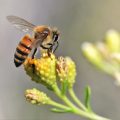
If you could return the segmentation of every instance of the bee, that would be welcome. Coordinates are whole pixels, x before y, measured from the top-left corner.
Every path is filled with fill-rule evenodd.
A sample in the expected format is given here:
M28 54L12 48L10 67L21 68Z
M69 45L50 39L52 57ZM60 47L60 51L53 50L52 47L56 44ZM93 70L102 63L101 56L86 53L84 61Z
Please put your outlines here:
M17 46L16 49L14 56L14 62L16 67L18 67L23 64L26 59L33 49L32 58L33 59L34 57L38 47L42 48L43 50L47 50L49 56L50 51L51 52L55 52L55 51L57 48L59 44L58 41L60 32L59 34L59 30L58 32L57 28L50 28L49 26L43 25L35 26L37 25L31 24L31 23L27 21L22 18L15 16L7 16L7 20L14 26L18 29L24 32L33 32L32 37L28 34L27 34L24 36L23 37Z

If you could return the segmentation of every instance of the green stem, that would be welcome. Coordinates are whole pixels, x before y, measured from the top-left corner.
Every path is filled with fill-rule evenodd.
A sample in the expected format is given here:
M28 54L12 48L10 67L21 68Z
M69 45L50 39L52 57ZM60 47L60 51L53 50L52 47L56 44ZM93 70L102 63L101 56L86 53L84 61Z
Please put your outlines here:
M73 100L77 103L79 107L85 111L89 111L87 109L77 97L74 92L73 88L70 88L69 91L69 93Z
M71 101L63 94L61 94L61 92L56 84L54 87L55 94L61 99L70 107L73 109L76 109L77 107L71 103Z
M61 92L58 87L57 85L54 85L53 89L54 87L54 91L58 97L64 101L72 110L72 112L78 115L88 118L92 120L109 120L109 119L101 117L93 113L84 111L80 109L77 107L72 103L71 102L65 95L61 94Z
M68 107L64 105L51 100L49 103L49 105L53 105L52 106L60 108L66 110L70 110L70 107Z

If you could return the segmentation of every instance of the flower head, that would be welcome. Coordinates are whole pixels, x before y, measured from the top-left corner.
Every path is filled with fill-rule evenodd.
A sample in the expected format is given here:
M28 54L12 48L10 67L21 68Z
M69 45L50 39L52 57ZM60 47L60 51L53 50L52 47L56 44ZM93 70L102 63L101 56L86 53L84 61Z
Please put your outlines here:
M53 54L47 55L49 54L44 53L40 59L35 59L27 58L27 59L24 64L24 69L25 67L26 72L32 79L34 81L38 83L40 83L48 87L48 88L52 88L52 84L53 86L56 82L56 68L55 70L56 64L56 59L54 55Z
M111 53L116 52L120 52L120 36L119 32L118 32L114 30L109 30L106 34L105 38L105 42L108 49Z
M76 68L75 64L72 60L72 59L68 57L62 58L64 57L59 57L57 61L56 69L57 71L58 77L60 80L60 82L64 82L66 80L68 83L69 87L72 87L75 81L76 73Z
M48 98L46 94L34 88L33 89L29 89L25 91L25 94L26 100L33 104L49 104L50 99L49 96Z

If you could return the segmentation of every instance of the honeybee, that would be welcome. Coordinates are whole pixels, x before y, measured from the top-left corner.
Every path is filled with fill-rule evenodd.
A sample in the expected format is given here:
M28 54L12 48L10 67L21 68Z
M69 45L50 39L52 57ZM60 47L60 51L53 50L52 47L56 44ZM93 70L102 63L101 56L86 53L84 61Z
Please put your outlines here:
M26 59L31 52L31 51L34 47L34 50L32 54L32 58L34 58L36 52L38 47L43 48L41 49L47 50L48 54L51 52L55 52L55 51L57 48L59 44L58 42L59 36L59 30L58 32L57 28L51 28L48 26L43 25L37 26L30 23L22 18L15 16L7 16L7 20L17 28L22 31L25 32L31 32L33 33L32 37L28 34L25 35L21 40L16 48L16 50L14 56L14 62L16 67L18 67L23 64Z

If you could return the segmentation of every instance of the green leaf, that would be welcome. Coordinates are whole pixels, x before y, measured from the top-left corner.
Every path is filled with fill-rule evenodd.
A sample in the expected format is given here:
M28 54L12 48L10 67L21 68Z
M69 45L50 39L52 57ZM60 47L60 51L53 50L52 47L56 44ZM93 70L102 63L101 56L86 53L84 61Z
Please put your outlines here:
M61 113L71 112L71 109L64 109L52 108L51 110L52 112Z
M89 86L88 85L85 89L85 94L84 99L85 105L88 109L88 110L92 111L91 108L90 104L91 94L91 90Z
M61 87L61 91L62 95L65 95L67 91L68 87L68 81L66 80L65 79L62 83Z

